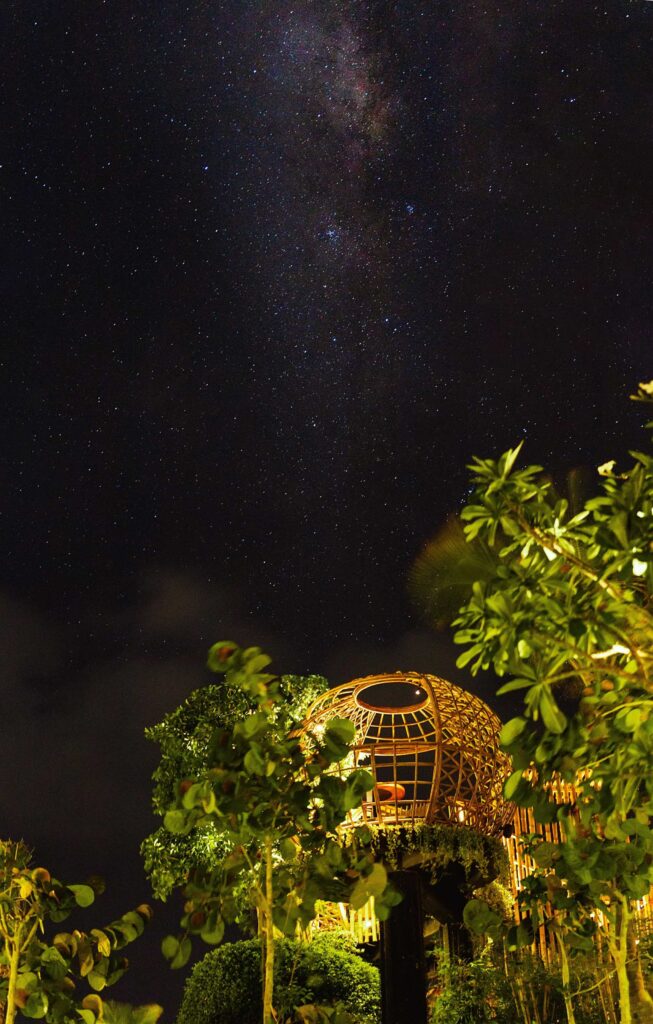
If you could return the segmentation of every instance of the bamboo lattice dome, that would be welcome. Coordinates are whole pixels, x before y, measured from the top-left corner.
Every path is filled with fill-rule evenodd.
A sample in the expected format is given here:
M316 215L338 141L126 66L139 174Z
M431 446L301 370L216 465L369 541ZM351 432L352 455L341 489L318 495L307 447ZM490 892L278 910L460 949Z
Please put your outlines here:
M497 835L513 820L514 808L502 795L503 784L511 770L510 758L499 749L500 720L481 699L436 676L413 673L398 673L360 678L326 692L309 709L303 730L318 733L333 718L345 718L357 726L352 751L354 767L366 767L377 781L373 790L367 794L360 810L351 815L350 824L404 825L441 823L466 825L488 835Z

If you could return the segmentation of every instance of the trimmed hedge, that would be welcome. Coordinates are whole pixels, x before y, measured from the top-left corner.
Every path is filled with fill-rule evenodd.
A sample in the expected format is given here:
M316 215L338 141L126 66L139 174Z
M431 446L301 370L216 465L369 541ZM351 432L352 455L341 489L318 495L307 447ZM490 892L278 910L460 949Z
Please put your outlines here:
M358 1024L380 1024L380 980L378 970L363 960L356 950L355 942L348 933L333 932L317 935L309 944L282 939L276 943L275 980L275 1007L281 1014L299 1005L314 1003L330 1006L340 1003L352 1014ZM176 1024L260 1024L262 1012L261 985L261 953L259 939L253 939L223 945L207 954L194 968L186 984Z

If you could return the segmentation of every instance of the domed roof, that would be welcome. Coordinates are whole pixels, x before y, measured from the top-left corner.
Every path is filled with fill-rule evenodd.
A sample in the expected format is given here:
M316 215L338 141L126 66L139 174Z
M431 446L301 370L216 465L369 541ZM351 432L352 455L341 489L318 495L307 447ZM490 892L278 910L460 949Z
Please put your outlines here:
M511 770L510 757L499 749L500 720L481 699L436 676L413 673L394 673L359 678L324 693L309 709L303 730L317 733L331 718L348 718L357 728L352 750L354 766L368 768L377 782L360 809L351 816L350 824L373 823L382 826L442 823L467 825L487 835L497 835L513 818L514 808L502 795L503 784Z

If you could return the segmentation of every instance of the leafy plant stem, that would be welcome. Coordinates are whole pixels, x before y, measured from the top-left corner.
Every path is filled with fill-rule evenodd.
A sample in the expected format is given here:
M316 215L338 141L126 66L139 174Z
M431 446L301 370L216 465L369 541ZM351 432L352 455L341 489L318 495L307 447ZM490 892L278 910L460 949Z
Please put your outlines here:
M620 1024L631 1024L632 1019L631 1015L630 988L627 970L627 957L628 927L630 915L630 908L627 898L621 897L617 912L614 928L608 933L608 943L615 968L617 976L619 996Z
M16 1012L16 991L20 953L21 927L19 926L13 938L12 948L10 961L5 1024L14 1024Z
M266 835L264 842L265 874L265 898L263 906L264 977L263 1008L263 1024L274 1024L273 1009L274 950L274 930L272 913L273 903L273 878L272 839L271 835Z
M568 1024L575 1024L575 1017L572 998L570 990L570 983L571 979L569 961L568 955L563 936L558 932L556 935L559 952L561 970L562 990Z

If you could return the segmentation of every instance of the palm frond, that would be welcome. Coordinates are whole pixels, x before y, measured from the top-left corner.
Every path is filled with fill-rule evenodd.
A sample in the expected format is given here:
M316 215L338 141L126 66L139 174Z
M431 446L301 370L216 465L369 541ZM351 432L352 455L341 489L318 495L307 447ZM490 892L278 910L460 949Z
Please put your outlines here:
M494 571L494 557L485 544L478 542L467 543L461 523L457 517L451 517L432 539L427 543L412 565L408 575L408 592L418 613L429 625L441 628L449 625L468 596L475 581L489 579Z

